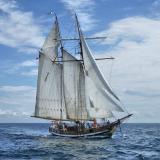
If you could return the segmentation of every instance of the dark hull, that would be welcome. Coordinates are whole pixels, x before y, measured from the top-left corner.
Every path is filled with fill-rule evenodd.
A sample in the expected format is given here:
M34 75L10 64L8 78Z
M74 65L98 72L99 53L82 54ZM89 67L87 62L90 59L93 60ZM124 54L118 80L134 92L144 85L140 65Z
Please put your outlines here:
M88 138L109 138L113 136L111 135L115 132L116 128L116 127L112 129L105 129L107 130L93 132L87 133L72 134L66 133L60 133L52 131L50 133L54 136L68 137L73 138L83 137Z
M110 138L116 130L117 126L118 128L119 122L114 123L103 125L105 126L100 127L87 129L83 128L77 127L71 130L72 129L65 130L50 128L49 131L52 135L56 136L67 137L75 138L80 137L91 138L95 137L100 138Z
M68 130L66 131L58 129L60 130L58 130L53 128L49 128L49 132L54 136L68 137L73 138L83 137L88 138L111 138L113 134L116 130L119 125L127 118L131 116L132 115L127 115L129 116L124 117L113 122L109 124L107 124L101 127L95 128L86 129L84 128L79 129L81 128L76 128L73 130Z

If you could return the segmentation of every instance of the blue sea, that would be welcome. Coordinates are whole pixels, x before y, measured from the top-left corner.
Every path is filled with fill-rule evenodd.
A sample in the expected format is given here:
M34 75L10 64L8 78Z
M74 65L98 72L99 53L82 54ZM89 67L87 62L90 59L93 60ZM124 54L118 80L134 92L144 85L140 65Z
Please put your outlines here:
M49 124L0 124L0 160L63 160L160 160L160 124L122 124L122 134L118 129L112 138L108 139L87 139L81 138L77 139L69 138L63 138L51 136L48 131Z

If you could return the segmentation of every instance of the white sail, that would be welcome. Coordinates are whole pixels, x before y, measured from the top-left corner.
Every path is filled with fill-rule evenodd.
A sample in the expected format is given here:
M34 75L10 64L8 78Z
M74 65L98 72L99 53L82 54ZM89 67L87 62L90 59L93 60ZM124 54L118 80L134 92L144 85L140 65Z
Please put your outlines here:
M86 94L86 101L88 110L91 117L100 118L107 117L111 117L112 115L112 111L124 112L123 111L123 109L121 107L120 102L118 98L113 92L112 90L103 77L90 51L82 34L81 33L81 37L83 56L85 72L85 76Z
M109 107L108 102L104 96L95 85L93 81L90 77L86 76L85 75L86 91L86 105L90 118L102 118L107 117L105 118L113 117L113 116L110 106Z
M62 89L62 84L61 80L62 76L62 66L63 65L54 63L48 58L46 58L46 56L42 54L41 54L39 62L39 70L38 77L37 92L36 103L35 116L38 117L52 119L66 119L66 111L65 109L63 96Z
M63 51L63 58L64 64L63 62L64 84L64 90L65 104L67 112L67 115L69 119L87 119L88 117L88 116L85 103L85 85L84 74L81 62L77 61L77 59L70 54L64 50Z
M59 34L58 23L56 20L55 22L44 43L41 50L44 54L50 58L50 59L55 60L58 58L58 54L57 52L59 44Z
M52 60L58 55L58 49L59 43L54 40L59 38L57 21L54 27L53 27L42 48L39 59L38 77L37 86L36 104L35 111L35 117L45 118L50 119L66 119L66 112L64 102L62 76L62 64L55 63L54 64Z

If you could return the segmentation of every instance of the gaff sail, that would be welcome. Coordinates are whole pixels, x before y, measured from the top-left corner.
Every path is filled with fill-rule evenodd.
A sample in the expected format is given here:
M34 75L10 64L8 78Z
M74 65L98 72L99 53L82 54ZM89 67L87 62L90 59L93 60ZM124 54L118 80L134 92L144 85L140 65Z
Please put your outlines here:
M79 61L73 56L67 52L68 51L63 50L63 60L65 61L63 64L63 68L64 86L64 94L65 104L67 112L67 117L70 119L89 119L88 114L86 109L85 98L85 80L83 68L82 63Z

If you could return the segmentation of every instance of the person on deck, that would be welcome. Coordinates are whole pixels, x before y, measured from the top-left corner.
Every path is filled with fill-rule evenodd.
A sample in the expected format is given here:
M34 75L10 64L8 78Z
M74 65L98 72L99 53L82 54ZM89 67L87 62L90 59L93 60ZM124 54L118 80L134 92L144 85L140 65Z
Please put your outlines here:
M91 124L88 122L85 123L85 128L88 129L90 129L91 128Z
M63 132L67 132L67 126L64 122L62 125Z
M108 121L107 119L107 125L111 124L110 123L109 119Z
M93 121L93 128L97 128L97 122L95 118Z

